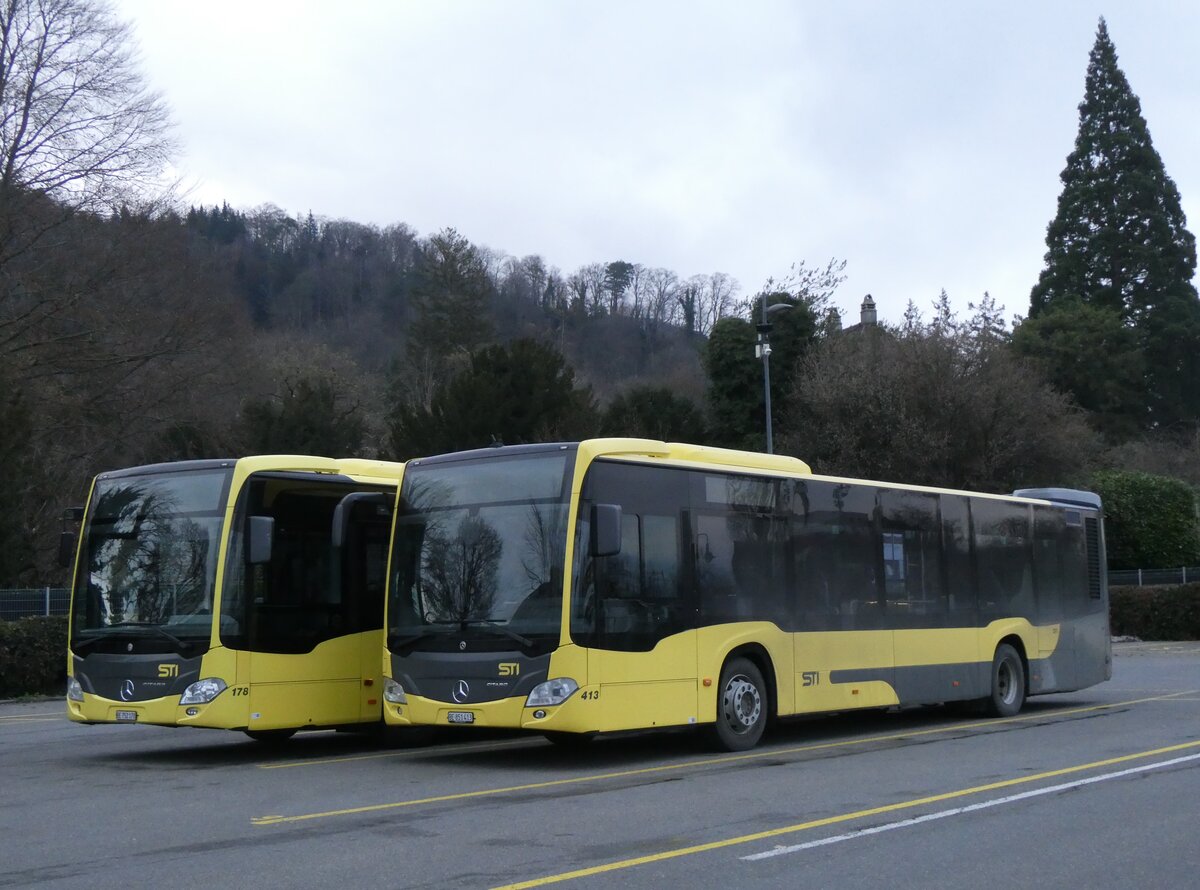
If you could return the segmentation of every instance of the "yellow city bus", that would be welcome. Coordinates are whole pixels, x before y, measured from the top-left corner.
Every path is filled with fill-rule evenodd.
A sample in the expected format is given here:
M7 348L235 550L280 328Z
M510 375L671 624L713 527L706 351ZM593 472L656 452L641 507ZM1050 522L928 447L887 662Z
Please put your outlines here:
M526 729L566 743L599 733L701 724L724 750L744 750L757 744L769 719L789 715L976 699L1001 716L1019 712L1027 695L1079 689L1112 676L1100 500L1092 493L1050 488L1002 496L820 476L796 458L635 439L600 439L571 444L500 447L409 461L398 497L390 559L384 682L384 721L390 725L461 725Z
M285 455L167 463L103 473L94 479L78 541L70 618L67 706L70 719L85 723L138 723L240 730L259 740L283 740L300 729L381 726L380 656L388 537L402 463Z

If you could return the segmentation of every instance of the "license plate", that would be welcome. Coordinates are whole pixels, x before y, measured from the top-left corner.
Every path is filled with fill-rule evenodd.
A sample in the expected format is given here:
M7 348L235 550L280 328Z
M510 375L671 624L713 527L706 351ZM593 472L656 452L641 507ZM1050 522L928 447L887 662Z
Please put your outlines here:
M117 722L137 722L137 712L132 710L117 710L115 713L115 718Z
M462 724L471 724L475 721L475 716L473 712L465 711L449 711L447 714L447 719L449 723Z

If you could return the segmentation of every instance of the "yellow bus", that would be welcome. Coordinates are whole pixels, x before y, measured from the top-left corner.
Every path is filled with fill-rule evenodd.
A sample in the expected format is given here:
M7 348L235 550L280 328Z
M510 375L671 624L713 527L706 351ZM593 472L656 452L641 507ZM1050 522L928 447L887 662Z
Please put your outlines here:
M70 719L84 723L138 723L242 730L257 740L282 740L300 729L381 726L381 663L383 601L391 514L403 464L378 461L285 455L167 463L102 473L93 481L76 550L69 635L67 708Z
M409 461L398 497L390 560L384 674L385 722L392 726L461 725L526 729L563 743L610 731L702 725L722 749L752 748L772 717L975 699L1000 716L1017 713L1028 695L1080 689L1112 676L1101 503L1092 493L1050 488L1000 496L814 475L800 459L638 439L600 439L571 444L500 447Z

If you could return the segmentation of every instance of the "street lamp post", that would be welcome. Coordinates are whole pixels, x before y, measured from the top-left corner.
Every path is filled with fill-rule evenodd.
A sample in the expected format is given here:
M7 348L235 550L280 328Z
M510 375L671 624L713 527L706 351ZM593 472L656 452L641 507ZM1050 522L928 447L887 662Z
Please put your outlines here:
M769 358L771 351L769 340L769 335L772 325L769 320L770 316L793 307L791 303L779 303L767 306L767 297L764 293L762 299L762 321L756 326L757 334L755 352L756 358L761 358L763 363L766 445L766 453L773 454L773 443L771 409Z

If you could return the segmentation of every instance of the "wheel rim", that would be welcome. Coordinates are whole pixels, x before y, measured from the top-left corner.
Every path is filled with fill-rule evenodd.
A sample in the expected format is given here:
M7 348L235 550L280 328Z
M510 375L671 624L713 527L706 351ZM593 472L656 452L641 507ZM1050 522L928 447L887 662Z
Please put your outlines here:
M722 712L725 724L736 734L745 734L751 731L757 723L762 711L762 702L761 693L753 682L746 675L739 674L730 678L725 688L722 700Z
M1007 705L1011 705L1015 701L1017 694L1017 686L1014 669L1010 660L1004 658L999 665L997 675L997 691L1002 702Z

